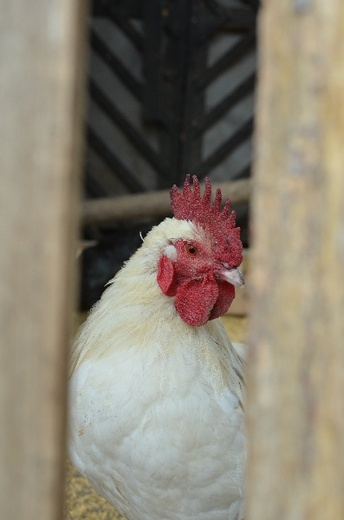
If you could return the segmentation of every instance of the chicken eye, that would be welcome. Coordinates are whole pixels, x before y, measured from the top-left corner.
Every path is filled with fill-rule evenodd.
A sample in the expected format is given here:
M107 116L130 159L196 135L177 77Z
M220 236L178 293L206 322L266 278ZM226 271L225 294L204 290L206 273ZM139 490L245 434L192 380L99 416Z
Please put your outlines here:
M197 247L192 244L187 244L186 246L186 250L189 256L195 257L197 255L198 251Z

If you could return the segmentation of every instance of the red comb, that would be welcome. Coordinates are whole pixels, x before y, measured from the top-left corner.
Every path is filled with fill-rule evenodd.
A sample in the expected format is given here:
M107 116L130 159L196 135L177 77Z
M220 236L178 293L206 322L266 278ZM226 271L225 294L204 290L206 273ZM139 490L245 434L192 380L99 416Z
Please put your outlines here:
M211 202L212 190L211 182L209 178L205 178L205 187L203 197L200 192L200 185L197 177L193 175L193 190L190 183L191 176L187 175L183 188L183 192L179 191L178 187L174 185L170 192L173 215L178 219L189 220L199 225L210 233L216 244L216 248L221 256L222 260L234 265L239 265L242 260L242 244L240 240L240 228L235 227L235 212L230 210L230 199L227 200L223 209L221 211L222 196L220 188L216 190L215 198L213 203Z

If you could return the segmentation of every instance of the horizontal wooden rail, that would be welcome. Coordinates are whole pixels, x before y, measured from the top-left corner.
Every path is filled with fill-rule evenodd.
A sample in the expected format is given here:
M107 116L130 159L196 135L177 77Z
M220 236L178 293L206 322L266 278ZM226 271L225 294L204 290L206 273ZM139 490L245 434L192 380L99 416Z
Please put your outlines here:
M112 222L118 222L149 217L163 217L170 214L169 190L160 190L160 191L122 196L111 198L103 198L84 202L81 209L81 219L83 224L90 224ZM215 188L220 188L224 199L231 198L232 204L236 204L248 201L251 188L251 181L248 179L237 180L237 181L214 184Z

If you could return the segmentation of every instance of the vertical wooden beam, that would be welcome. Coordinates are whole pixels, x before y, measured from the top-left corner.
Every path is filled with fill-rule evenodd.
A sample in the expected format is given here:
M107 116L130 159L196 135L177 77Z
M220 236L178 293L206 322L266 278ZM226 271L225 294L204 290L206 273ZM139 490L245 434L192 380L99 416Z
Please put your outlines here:
M66 0L13 0L9 2L2 0L1 5L0 30L0 217L0 335L0 518L8 520L36 520L61 519L65 454L65 429L66 363L74 287L73 273L81 134L82 81L85 22L83 2Z
M254 246L252 283L253 298L249 384L249 418L250 452L248 468L249 491L247 520L330 520L344 518L344 271L344 5L343 0L264 0L260 19L260 61L256 142L255 191L253 201L252 237Z

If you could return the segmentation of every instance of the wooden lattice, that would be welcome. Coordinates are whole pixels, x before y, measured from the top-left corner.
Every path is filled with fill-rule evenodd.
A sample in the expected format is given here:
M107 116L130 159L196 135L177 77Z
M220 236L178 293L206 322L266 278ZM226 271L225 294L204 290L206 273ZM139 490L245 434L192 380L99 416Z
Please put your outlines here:
M88 154L86 174L86 191L88 196L95 197L166 188L173 183L180 183L186 173L193 172L202 178L208 174L216 180L227 180L247 177L250 171L251 155L250 143L253 123L253 93L255 81L255 29L258 0L159 0L94 0L90 33L90 96L88 126Z

